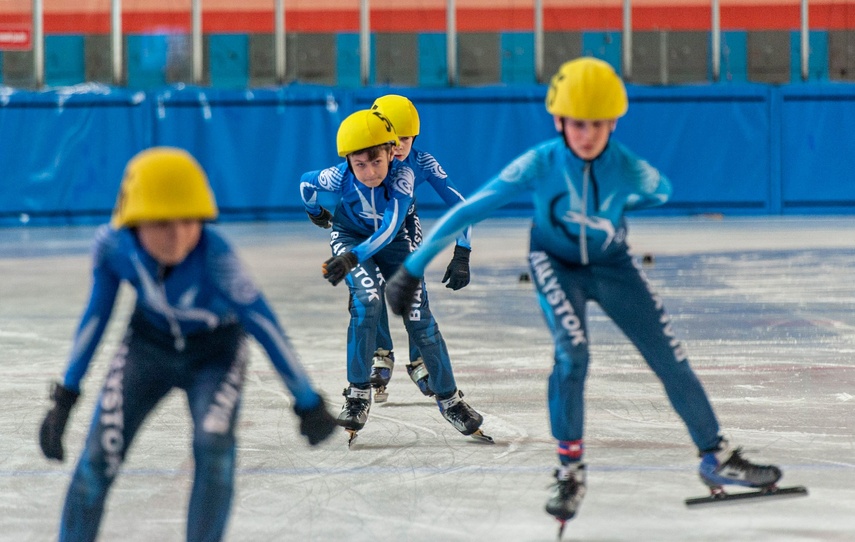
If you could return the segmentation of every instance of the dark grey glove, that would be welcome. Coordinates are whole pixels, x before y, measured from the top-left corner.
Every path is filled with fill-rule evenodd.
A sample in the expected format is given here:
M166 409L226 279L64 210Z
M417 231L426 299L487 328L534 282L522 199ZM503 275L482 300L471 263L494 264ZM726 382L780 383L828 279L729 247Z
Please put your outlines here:
M54 404L45 417L41 425L39 435L39 443L42 451L46 458L63 461L64 457L62 438L69 415L72 408L78 399L80 394L69 389L58 383L54 383L50 393L50 398Z
M412 305L417 291L420 289L422 279L412 276L403 266L398 269L386 285L385 295L391 311L397 315L402 315L408 312Z
M447 282L446 287L456 291L468 285L470 281L469 261L470 257L471 249L456 245L454 249L454 254L452 259L448 266L445 274L442 280L443 284Z
M295 404L294 410L300 419L300 431L302 435L306 437L311 446L315 446L331 435L338 426L334 417L328 412L323 397L321 397L320 403L313 408L305 410L298 409Z
M343 280L347 274L351 272L358 264L358 259L353 253L348 251L333 257L325 261L322 266L323 276L334 286Z
M307 211L307 215L308 215L313 224L323 228L331 228L332 224L332 214L325 208L321 207L321 211L319 215L313 215Z

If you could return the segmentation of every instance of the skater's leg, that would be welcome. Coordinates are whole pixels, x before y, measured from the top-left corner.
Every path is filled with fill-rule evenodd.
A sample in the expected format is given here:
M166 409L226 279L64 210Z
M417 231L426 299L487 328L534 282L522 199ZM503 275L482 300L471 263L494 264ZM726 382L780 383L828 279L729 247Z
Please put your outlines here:
M63 542L91 541L96 539L108 493L135 435L145 418L171 387L169 375L157 370L156 364L160 353L134 336L130 329L124 341L111 362L105 382L98 398L84 449L75 469L67 494L62 515L59 540Z
M529 258L530 268L540 305L554 341L554 365L548 383L548 403L552 434L559 441L558 454L562 463L576 462L582 460L584 423L584 388L589 359L586 317L586 295L581 283L587 279L585 269L581 267L571 269L541 251L531 251Z
M391 334L389 327L388 312L385 301L381 301L377 321L376 347L372 357L372 366L370 376L370 382L374 390L374 401L380 403L385 402L388 398L387 387L392 376L393 372L395 359ZM381 289L385 281L378 265L375 270L376 282Z
M416 343L408 334L409 352L409 358L408 373L416 384L424 394L429 396L433 394L428 385L427 381L428 371L423 365L423 359ZM404 222L404 229L411 242L411 250L413 250L421 244L423 236L419 217L417 213L416 202L414 201L412 206L412 210L407 216ZM418 369L421 364L421 370Z
M560 521L562 526L576 515L586 491L586 470L582 461L584 452L583 434L584 428L584 388L589 359L586 319L586 291L584 287L590 280L590 274L582 267L568 267L541 251L533 250L529 256L530 269L540 305L554 341L554 362L548 385L548 400L550 420L553 435L558 441L557 452L560 466L555 472L555 482L552 495L546 503L545 510Z
M417 291L413 305L408 313L404 315L404 321L408 334L417 347L429 374L428 381L429 388L440 398L447 398L452 396L457 389L449 354L447 346L441 333L438 324L432 315L423 280L421 288Z
M622 266L596 267L599 288L597 299L604 311L628 337L660 380L672 405L687 427L692 439L700 451L716 448L721 437L719 425L705 391L690 365L683 345L676 337L669 317L665 311L661 298L652 291L642 271L634 265L628 255Z
M370 383L371 366L376 348L376 329L385 305L382 287L378 284L376 276L367 270L376 268L374 262L370 259L358 265L345 279L350 292L350 319L347 336L347 374L349 382L362 386Z
M404 324L410 339L416 346L429 373L428 382L429 388L440 398L450 398L457 390L448 350L437 323L432 314L424 282L422 280L421 287L416 294L416 298L408 314L403 315ZM410 253L412 242L404 232L382 250L374 256L384 276L391 276L395 272Z
M200 366L191 373L191 382L186 391L193 424L194 481L188 509L187 542L219 541L223 538L232 502L236 453L235 429L239 411L245 371L249 355L248 344L238 326L221 329L209 338L220 345L210 359L202 360Z

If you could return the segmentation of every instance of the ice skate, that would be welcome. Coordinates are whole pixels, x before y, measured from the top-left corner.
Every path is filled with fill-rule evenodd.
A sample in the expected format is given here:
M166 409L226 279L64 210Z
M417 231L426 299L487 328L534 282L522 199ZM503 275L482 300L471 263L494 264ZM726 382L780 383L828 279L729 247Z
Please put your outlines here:
M493 438L484 434L480 428L484 418L462 399L463 394L457 389L452 396L446 399L437 399L437 403L442 414L445 419L464 435L473 437L473 438L482 442L494 443Z
M350 447L356 439L358 431L362 429L367 421L371 402L371 388L360 389L350 385L342 392L346 399L341 411L337 419L338 425L342 426L349 434L348 446Z
M370 381L371 385L374 389L374 402L379 403L385 402L388 398L388 394L387 387L392 375L394 364L394 355L393 351L379 348L374 352L372 370L370 376Z
M715 493L716 490L723 490L723 485L735 485L753 488L772 488L782 476L781 470L775 465L758 465L750 462L741 456L741 448L732 449L726 439L722 439L718 450L704 453L699 468L699 474L703 482Z
M422 394L430 398L436 394L429 388L428 381L429 374L427 369L425 366L421 357L420 357L415 360L407 364L406 367L408 374L413 381L418 387Z
M555 517L560 523L558 535L558 539L561 539L566 522L574 517L586 492L586 474L585 465L581 463L575 463L568 465L563 465L555 471L556 482L553 486L554 494L547 502L545 508L546 512Z
M809 493L804 486L780 487L776 485L782 474L781 469L773 465L755 465L741 456L741 448L732 449L724 438L716 451L703 453L699 469L700 478L710 489L710 496L685 499L685 505L692 507L701 505L729 503L737 501L805 496ZM726 484L758 489L755 491L729 493L723 488Z

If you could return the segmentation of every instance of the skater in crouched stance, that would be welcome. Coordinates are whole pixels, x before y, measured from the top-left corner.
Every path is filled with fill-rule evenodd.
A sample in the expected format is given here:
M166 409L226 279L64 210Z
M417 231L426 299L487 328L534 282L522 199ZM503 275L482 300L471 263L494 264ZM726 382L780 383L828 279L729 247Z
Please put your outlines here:
M376 344L378 321L384 310L384 277L391 276L411 251L412 243L403 224L413 199L414 172L404 162L393 160L393 149L399 142L392 123L378 111L362 110L349 115L341 124L337 134L337 152L346 162L323 170L304 173L301 179L301 197L309 217L317 226L333 228L329 239L333 256L322 265L323 275L333 286L344 280L349 288L351 317L347 333L347 373L349 384L344 393L346 400L337 421L351 433L351 441L367 421L372 398L371 373ZM405 313L404 323L429 372L428 386L434 392L441 414L462 434L488 440L481 432L482 416L466 403L456 385L447 348L430 308L426 291L420 282ZM317 198L319 190L340 194L340 202L333 214L319 205Z
M463 201L463 197L434 156L413 146L420 132L421 124L417 109L409 99L401 95L389 94L377 98L370 109L378 111L393 124L400 144L392 149L394 157L408 166L415 173L413 191L426 182L449 208ZM374 391L374 400L378 403L385 401L388 396L387 388L392 375L395 359L385 303L378 323L377 348L374 354L371 381ZM471 228L467 228L457 236L453 257L447 268L442 281L449 289L458 290L468 285L470 278L469 265ZM428 372L414 342L409 340L409 361L406 366L407 373L424 395L433 396L432 392L428 386ZM422 233L415 200L404 221L404 227L412 243L417 246L421 243Z
M46 458L64 460L62 437L69 414L80 393L80 385L112 312L121 281L128 281L137 291L136 305L122 343L109 367L85 445L71 481L62 514L60 541L90 541L96 538L109 489L140 426L151 411L172 388L181 388L186 394L193 425L194 481L188 509L187 541L218 541L223 537L231 505L236 455L235 431L248 352L247 332L260 342L294 398L294 411L300 419L300 431L313 446L329 436L337 424L310 382L271 309L226 241L216 230L204 222L217 218L218 211L204 171L186 151L158 146L139 153L127 165L111 224L98 229L93 252L93 283L90 298L77 331L64 381L52 388L53 405L40 428L40 446Z
M687 426L689 434L700 452L700 477L711 489L730 484L753 487L772 487L782 475L776 466L758 466L746 460L721 437L718 423L704 389L691 368L680 342L675 339L662 303L630 255L626 240L625 211L663 204L671 194L671 183L650 165L611 137L618 119L627 112L628 102L623 82L607 63L593 58L581 58L564 64L553 78L546 99L546 109L553 117L558 136L525 152L459 206L447 213L386 285L391 310L397 314L407 310L429 262L461 229L486 217L525 191L532 193L535 211L530 237L529 264L538 299L554 341L554 366L548 382L548 402L552 434L558 441L555 491L545 510L563 522L575 516L586 489L583 434L584 404L583 393L589 358L586 303L595 300L628 337L663 384L671 404Z

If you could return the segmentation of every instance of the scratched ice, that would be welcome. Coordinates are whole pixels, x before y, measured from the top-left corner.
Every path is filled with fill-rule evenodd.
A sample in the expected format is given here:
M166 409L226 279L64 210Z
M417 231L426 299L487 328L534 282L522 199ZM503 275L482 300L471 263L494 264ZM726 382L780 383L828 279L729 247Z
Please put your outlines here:
M597 308L590 308L592 359L587 391L588 492L578 517L568 524L565 541L855 541L855 263L855 223L848 217L778 218L632 218L630 240L636 254L652 253L655 263L644 268L665 304L731 440L744 446L750 458L778 463L786 471L781 485L808 485L810 497L695 511L686 509L682 499L706 493L695 473L697 457L685 430L669 406L659 385L634 349ZM518 281L525 268L527 222L520 219L495 219L475 227L471 286L454 293L439 284L450 251L437 259L427 274L431 299L467 400L485 416L484 429L498 442L490 447L462 437L441 418L434 403L420 395L400 366L393 376L388 403L375 405L355 447L348 450L344 431L317 448L308 447L298 434L286 391L261 350L254 348L239 429L239 466L228 541L552 541L558 524L543 512L555 456L546 416L545 385L551 362L551 344L529 284ZM66 433L67 463L50 464L39 455L34 436L46 406L48 383L63 371L71 335L87 295L91 227L0 229L0 398L0 540L41 541L54 539L71 468L79 455L95 396L128 314L133 296L125 289ZM326 233L305 222L223 225L274 306L312 376L337 411L345 383L346 289L330 287L320 276L320 263L329 256ZM181 395L174 393L159 407L142 430L110 495L101 540L183 541L185 513L192 464L187 411ZM396 345L404 351L403 325L394 321Z

